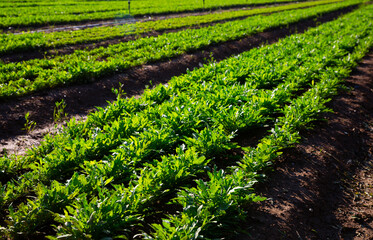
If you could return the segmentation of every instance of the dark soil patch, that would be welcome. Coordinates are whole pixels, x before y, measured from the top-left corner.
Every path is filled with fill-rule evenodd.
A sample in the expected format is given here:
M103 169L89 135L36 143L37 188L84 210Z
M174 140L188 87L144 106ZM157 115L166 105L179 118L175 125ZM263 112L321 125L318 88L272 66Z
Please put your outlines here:
M351 77L345 82L352 90L339 96L328 105L335 113L323 114L327 122L317 124L314 129L304 132L302 142L292 149L287 150L279 160L275 163L273 172L269 174L268 181L260 184L258 189L261 195L266 196L268 200L255 205L249 212L250 219L242 224L242 228L251 234L237 237L233 239L373 239L373 76L373 52L371 52L353 72Z

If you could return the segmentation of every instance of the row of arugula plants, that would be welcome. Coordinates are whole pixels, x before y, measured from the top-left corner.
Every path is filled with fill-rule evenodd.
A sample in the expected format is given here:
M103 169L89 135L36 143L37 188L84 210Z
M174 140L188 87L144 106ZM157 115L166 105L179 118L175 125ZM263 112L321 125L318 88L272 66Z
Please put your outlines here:
M20 34L0 34L0 53L5 55L11 53L28 51L38 49L46 49L63 46L84 43L89 43L126 36L127 35L134 35L146 33L154 31L162 31L172 29L195 26L201 24L213 23L218 21L229 20L259 14L270 13L287 10L314 6L322 4L337 2L342 0L324 0L320 1L304 2L273 7L234 11L229 11L204 15L191 16L152 21L130 23L114 26L105 26L72 31L62 31L49 33L39 32L27 32Z
M69 5L74 5L78 4L78 2L70 1L60 1L56 2L46 1L36 1L32 0L28 1L19 0L21 1L13 0L5 0L0 3L0 7L5 8L13 6L14 7L29 7L46 6L50 6Z
M77 4L57 5L53 5L47 6L43 5L31 7L27 6L28 7L18 7L16 8L12 6L3 9L6 10L0 13L0 17L10 18L24 16L26 13L28 17L35 17L35 15L43 16L44 15L70 15L68 14L74 15L88 13L101 12L116 11L123 10L123 2L113 2L110 4L105 3L98 4L94 2L86 3L78 5Z
M51 5L21 6L16 7L12 5L7 7L3 7L4 11L0 15L0 28L36 26L44 26L52 24L57 24L81 21L98 20L113 20L122 16L128 13L128 8L127 1L95 1L83 2L69 1L62 5L57 1L57 5L49 6ZM204 8L202 0L189 1L183 0L174 1L166 0L152 1L147 0L143 1L131 1L131 10L130 12L132 16L137 16L157 14L175 13L189 11L196 11L210 9L216 9L222 7L231 7L245 5L247 6L259 4L269 4L295 1L293 0L233 0L229 1L217 0L212 1L206 0Z
M82 2L68 2L64 3L58 2L54 2L57 4L53 4L43 5L44 4L29 6L13 6L3 7L4 11L0 12L0 17L6 17L10 18L13 17L17 17L26 15L30 17L35 17L32 15L37 15L41 16L46 15L68 15L70 14L75 15L79 14L99 12L116 11L122 10L126 3L119 1L111 1L109 5L107 1L92 1L90 2L84 2L82 5Z
M181 55L186 52L190 52L227 41L234 40L273 28L282 26L313 17L339 9L360 3L365 0L353 0L344 2L313 7L305 9L285 11L266 16L258 15L242 20L233 21L208 27L197 29L189 29L173 33L169 33L154 37L141 38L137 40L98 48L88 51L79 50L69 55L58 56L47 59L35 59L16 63L0 64L0 98L23 95L44 89L52 88L61 85L71 84L77 82L85 82L94 81L100 78L123 71L131 67L151 62L158 61Z
M3 158L1 168L3 173L17 176L4 184L0 195L3 210L9 208L8 226L2 229L3 233L13 237L22 234L29 235L54 224L57 238L79 239L109 237L127 237L141 230L141 224L145 225L160 201L177 204L182 213L171 215L160 224L153 224L154 232L143 233L144 238L175 239L195 239L212 233L217 221L224 220L228 216L241 216L244 204L263 199L255 195L252 188L265 167L278 155L280 150L294 144L299 138L298 130L307 126L321 112L326 110L325 105L331 95L335 94L340 82L373 45L372 6L368 6L335 21L322 25L303 34L291 36L276 44L256 49L218 63L214 63L171 80L167 86L160 85L146 91L140 99L119 99L106 108L89 115L86 122L77 122L72 120L60 134L46 139L40 147L30 150L27 156ZM245 153L238 162L228 162L228 168L218 169L215 162L219 156L239 147L232 138L244 131L268 124L273 127L269 135L264 137L256 147L241 148ZM299 92L310 84L312 88L298 97Z

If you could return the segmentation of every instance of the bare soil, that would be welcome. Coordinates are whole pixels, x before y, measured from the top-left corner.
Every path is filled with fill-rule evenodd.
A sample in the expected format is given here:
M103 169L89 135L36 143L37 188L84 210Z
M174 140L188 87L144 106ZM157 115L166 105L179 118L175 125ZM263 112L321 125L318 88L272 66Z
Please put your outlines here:
M269 200L256 204L249 212L249 219L240 227L251 234L245 234L233 239L350 239L364 240L373 239L373 77L373 52L371 52L353 72L350 78L346 79L346 84L351 90L340 95L328 105L335 112L322 115L328 121L315 123L314 129L302 132L303 141L295 147L284 152L283 156L273 166L274 171L268 174L268 181L258 185L260 195L266 196Z

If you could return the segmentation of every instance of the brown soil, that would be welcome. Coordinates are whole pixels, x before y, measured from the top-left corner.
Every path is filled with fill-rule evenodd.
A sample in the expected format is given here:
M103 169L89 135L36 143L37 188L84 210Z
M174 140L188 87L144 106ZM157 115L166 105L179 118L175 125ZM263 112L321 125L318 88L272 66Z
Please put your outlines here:
M289 35L295 32L301 33L309 28L333 19L351 10L352 9L345 9L340 11L327 14L319 18L306 20L290 25L286 28L279 28L265 32L239 40L228 42L174 58L166 62L157 63L141 66L98 82L59 88L43 91L32 95L14 99L4 100L0 103L0 149L6 149L7 152L17 152L21 151L22 145L8 145L9 140L24 135L23 129L25 122L24 115L30 111L30 119L36 122L38 129L43 128L51 124L55 102L60 101L64 99L67 104L66 111L70 116L87 114L96 106L105 106L107 102L115 99L114 95L111 91L112 87L117 87L120 82L124 83L124 88L127 96L133 96L141 94L146 85L149 85L149 80L154 84L165 83L172 77L185 73L187 69L193 69L208 61L212 57L216 60L221 60L233 55L241 53L264 44L270 44L275 42L279 39ZM37 139L41 136L35 136Z
M354 71L346 83L351 90L339 96L328 105L335 113L323 114L327 121L316 123L314 129L302 133L303 141L295 147L286 151L280 160L275 163L273 172L268 175L268 181L260 184L258 189L260 194L267 197L267 201L256 204L254 208L249 210L250 219L242 224L242 228L251 234L241 236L233 239L359 239L363 240L373 239L373 94L373 52L371 52Z

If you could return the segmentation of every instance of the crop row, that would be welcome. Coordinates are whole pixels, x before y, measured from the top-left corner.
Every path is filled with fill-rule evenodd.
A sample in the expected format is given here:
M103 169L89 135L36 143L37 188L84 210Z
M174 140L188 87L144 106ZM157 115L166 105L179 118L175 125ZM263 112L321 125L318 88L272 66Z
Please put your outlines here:
M254 49L239 56L206 66L182 76L173 78L167 86L159 86L146 92L141 99L121 99L89 116L85 123L71 122L61 134L49 139L40 148L32 150L21 161L28 164L31 171L16 178L2 187L1 197L5 207L9 206L9 226L4 231L11 235L19 233L28 234L36 232L52 223L57 225L56 230L59 238L98 238L125 234L150 216L161 198L168 201L178 192L175 202L183 207L183 214L174 216L160 225L154 225L153 237L163 239L194 239L213 226L212 221L218 220L247 201L255 201L261 199L252 194L252 186L262 168L268 165L283 147L287 147L298 139L297 131L311 121L324 107L325 99L334 92L339 82L373 44L372 27L373 11L369 6L333 22L323 25L304 34L289 37L274 45ZM271 135L263 138L257 148L249 149L238 165L228 162L229 168L224 171L215 169L215 160L222 154L238 146L232 142L232 137L242 130L264 125L269 124L274 126ZM293 98L294 94L312 82L316 82L315 86L299 98ZM195 188L190 188L191 180L208 175L210 181L197 180ZM28 197L27 203L16 204L18 197ZM282 117L274 117L281 111Z
M53 1L55 2L47 1L38 1L32 0L28 1L20 0L21 1L13 0L5 0L0 3L0 7L4 8L15 7L31 7L50 6L69 5L74 5L79 4L79 2L69 1Z
M51 88L61 85L65 85L77 82L86 82L93 81L108 75L123 71L131 67L147 63L166 59L180 55L186 52L190 52L223 42L237 39L272 28L282 26L359 3L361 0L353 0L344 2L313 7L305 9L286 11L266 16L257 15L243 20L229 22L199 29L188 29L183 31L161 35L157 37L149 37L109 46L105 48L101 47L90 51L77 51L70 55L59 56L49 59L37 59L16 63L0 64L0 97L18 96L44 89Z
M37 15L41 16L56 15L75 15L87 13L104 12L113 11L117 11L123 10L123 7L127 4L124 2L113 2L110 4L104 3L106 4L98 4L92 3L87 3L79 5L76 4L72 5L59 5L43 6L43 5L32 7L16 7L18 8L12 7L4 8L5 11L0 12L0 17L9 19L12 18L23 16L27 14L28 17L34 17Z
M121 1L111 1L109 5L107 1L93 1L87 2L81 3L83 2L59 3L55 5L51 4L47 5L37 5L32 7L28 6L20 7L22 6L14 7L15 6L4 7L4 11L0 13L0 17L5 17L9 18L22 16L26 14L29 17L34 17L34 15L44 16L53 15L78 15L82 14L98 12L119 11L123 11L125 6L127 6L127 2Z
M46 49L54 47L84 43L98 42L103 40L121 37L128 35L135 35L155 31L160 31L187 27L227 20L259 14L269 13L313 6L342 1L340 0L323 0L319 1L305 2L265 8L259 8L247 10L229 11L204 15L175 18L153 21L129 23L123 25L98 27L72 31L64 31L48 33L38 32L27 32L20 34L0 34L0 53L7 54L14 52L22 52L37 49Z
M89 2L69 2L65 5L45 6L40 5L32 7L28 6L22 7L17 7L11 6L2 8L4 9L0 15L0 28L34 26L43 26L53 24L92 20L105 20L110 19L114 20L123 17L128 13L128 8L127 1L102 1L93 1ZM161 14L173 12L194 11L204 9L202 0L187 1L185 0L171 1L167 0L157 1L151 1L131 1L131 15L136 16L140 15ZM284 2L283 0L233 0L229 1L217 0L211 1L205 0L205 8L212 9L227 6L245 5L268 4L278 2Z

